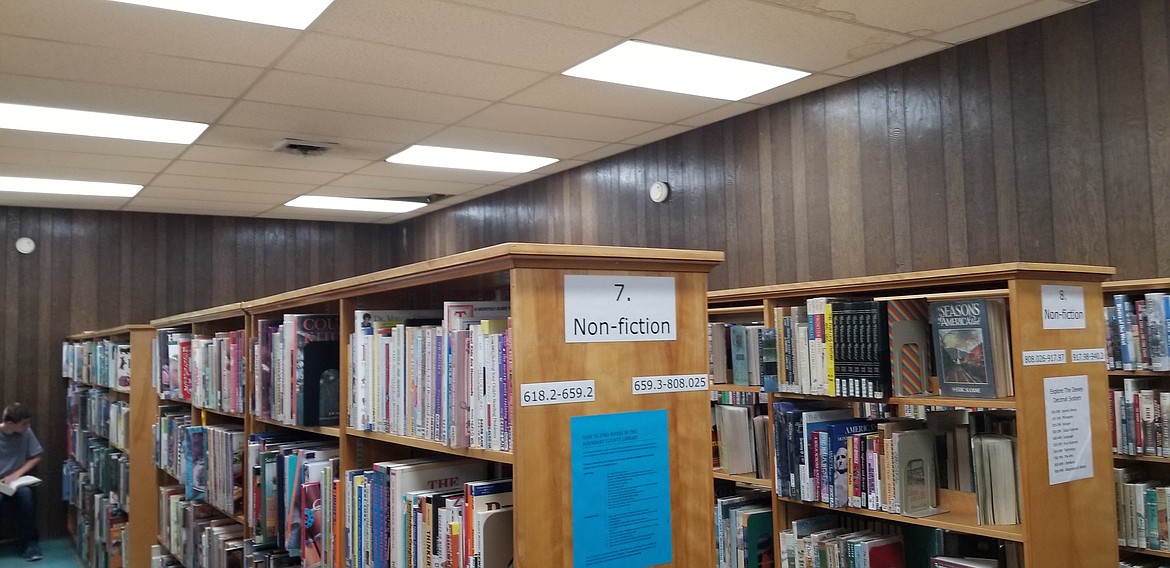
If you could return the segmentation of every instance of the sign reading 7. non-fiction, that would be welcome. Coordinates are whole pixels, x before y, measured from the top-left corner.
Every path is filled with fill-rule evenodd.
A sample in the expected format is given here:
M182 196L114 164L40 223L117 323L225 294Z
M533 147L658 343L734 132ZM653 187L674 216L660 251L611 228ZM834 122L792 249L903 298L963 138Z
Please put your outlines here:
M675 278L671 277L566 275L564 282L565 316L565 341L569 343L590 342L648 341L676 340L677 327Z

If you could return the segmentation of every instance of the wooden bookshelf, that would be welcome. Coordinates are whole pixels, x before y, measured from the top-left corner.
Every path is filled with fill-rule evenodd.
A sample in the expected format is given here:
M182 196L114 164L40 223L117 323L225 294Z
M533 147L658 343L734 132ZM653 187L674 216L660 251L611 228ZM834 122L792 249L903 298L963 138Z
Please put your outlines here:
M152 463L153 439L151 426L158 401L151 383L151 340L154 330L150 325L135 324L94 331L88 331L72 335L67 338L70 342L112 340L130 344L130 388L93 386L92 381L77 382L99 388L107 388L111 399L128 401L130 409L126 444L109 443L111 447L129 456L130 477L134 480L125 493L132 511L126 513L130 521L126 538L132 547L124 547L122 552L127 566L149 565L149 547L155 540L154 532L157 524L157 507L153 505L157 499L157 485L145 480L157 478L153 475L143 479L138 473L155 469ZM75 534L76 514L70 513L70 534Z
M1114 306L1114 294L1124 294L1137 298L1152 292L1170 293L1170 278L1106 281L1102 285L1103 304L1108 307ZM1149 469L1150 479L1161 479L1170 472L1170 457L1151 455L1132 455L1112 453L1114 464L1119 467L1141 464ZM1110 369L1106 371L1112 387L1120 387L1126 378L1155 379L1160 388L1161 382L1170 378L1170 371L1157 371L1146 369L1132 370ZM1120 552L1166 558L1170 558L1170 551L1155 550L1123 546L1118 546ZM1106 402L1113 409L1113 399L1107 395ZM1170 389L1170 382L1167 381L1165 389ZM1111 334L1116 338L1116 330ZM1117 515L1123 514L1118 510Z
M1041 285L1077 287L1083 292L1085 314L1101 314L1101 283L1114 272L1110 267L1020 262L713 291L708 294L709 310L760 302L764 305L765 324L774 326L774 307L803 305L806 299L820 297L921 298L934 300L974 298L1005 298L1010 315L1011 358L1015 397L992 399L946 398L942 397L865 399L773 393L773 399L814 399L842 402L887 402L892 404L1011 409L1016 413L1021 524L1008 526L978 525L973 499L960 498L947 514L918 518L853 508L833 509L823 504L773 496L774 530L784 530L791 520L827 510L990 537L1021 543L1025 565L1031 568L1096 568L1117 563L1115 502L1100 497L1113 494L1110 420L1104 406L1090 407L1093 477L1065 483L1049 484L1044 378L1087 375L1090 400L1104 400L1108 389L1106 374L1102 366L1086 363L1034 366L1023 366L1023 351L1099 348L1105 330L1102 318L1086 317L1084 329L1045 329L1042 320Z
M594 246L507 243L495 246L300 289L263 298L152 320L150 328L183 328L197 335L244 328L250 345L257 330L257 320L287 313L338 313L341 326L340 369L349 369L349 337L353 330L352 314L359 309L439 309L443 300L507 299L510 303L512 338L518 348L513 357L511 399L518 402L523 387L553 381L594 379L597 390L594 402L535 406L513 403L513 452L469 448L455 449L429 440L364 431L348 427L349 373L342 376L340 397L341 427L291 425L251 415L254 377L251 357L247 357L245 414L191 408L193 424L243 424L246 433L285 428L338 439L343 471L367 466L386 456L451 454L497 464L515 480L515 562L520 568L573 565L571 422L577 417L665 409L668 416L670 494L659 496L662 505L670 507L671 567L708 566L714 563L712 502L714 497L709 471L708 392L698 391L634 396L630 381L637 376L692 374L705 371L707 273L724 258L719 252ZM652 276L674 279L676 339L650 342L565 343L565 277L572 275L623 277ZM154 410L134 415L145 422L137 429L149 437L160 400L151 388L131 396L151 396ZM133 540L145 546L156 542L158 519L141 525L150 535ZM145 470L155 470L150 479L165 483L169 477L147 460ZM144 502L157 502L157 483L141 485L155 494ZM150 445L134 454L150 461ZM339 554L343 551L342 530L336 530ZM149 382L151 361L145 360L145 378ZM235 517L250 531L245 516Z

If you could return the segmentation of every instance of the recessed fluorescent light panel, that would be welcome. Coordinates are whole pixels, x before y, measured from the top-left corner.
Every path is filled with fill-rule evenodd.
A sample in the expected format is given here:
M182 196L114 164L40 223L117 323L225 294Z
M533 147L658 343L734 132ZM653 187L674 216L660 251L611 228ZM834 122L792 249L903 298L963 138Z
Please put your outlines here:
M555 158L452 148L418 145L414 145L386 159L389 163L510 173L525 173L559 161Z
M737 101L808 76L806 72L770 65L635 41L627 41L564 72L563 75L626 85L726 100Z
M308 208L337 210L394 214L409 212L424 207L425 203L406 201L324 196L316 196L305 195L296 198L285 203L286 206Z
M106 197L120 197L125 198L134 197L143 187L143 185L100 182L50 179L0 176L0 191L11 192Z
M331 4L332 0L112 0L119 2L248 22L301 30L305 29Z
M85 111L0 103L0 128L64 134L181 144L189 144L195 141L209 125L205 124L165 119L149 118Z

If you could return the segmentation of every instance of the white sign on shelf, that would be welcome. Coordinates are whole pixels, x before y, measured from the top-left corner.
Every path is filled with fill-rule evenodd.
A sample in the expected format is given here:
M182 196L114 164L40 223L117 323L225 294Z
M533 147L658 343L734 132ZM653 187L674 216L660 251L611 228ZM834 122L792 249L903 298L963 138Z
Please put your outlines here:
M675 340L677 332L675 277L566 275L564 279L564 318L566 343L649 341Z
M1088 375L1045 377L1044 384L1050 486L1093 477L1092 433L1090 419Z
M1041 285L1041 301L1043 329L1086 329L1086 314L1083 287L1064 285Z
M1087 349L1075 349L1071 350L1071 361L1074 363L1107 363L1107 358L1105 348L1089 348Z
M575 381L566 381L520 384L520 403L521 407L544 405L589 402L594 402L596 397L595 380L579 380Z
M692 374L690 375L676 375L632 377L632 394L637 395L693 391L708 391L708 374Z
M1036 350L1023 352L1023 366L1062 364L1067 362L1066 350L1062 349L1052 349L1050 350Z

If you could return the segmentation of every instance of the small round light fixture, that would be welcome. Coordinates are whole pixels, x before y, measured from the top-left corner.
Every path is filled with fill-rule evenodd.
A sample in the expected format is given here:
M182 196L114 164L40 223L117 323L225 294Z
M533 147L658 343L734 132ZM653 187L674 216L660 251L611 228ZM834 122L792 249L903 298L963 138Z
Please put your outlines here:
M670 195L670 187L668 183L663 181L655 181L649 188L649 193L651 200L657 203L661 203L667 200Z
M15 247L17 251L23 254L30 254L35 250L36 244L33 239L26 237L20 237L15 242Z

